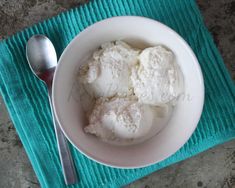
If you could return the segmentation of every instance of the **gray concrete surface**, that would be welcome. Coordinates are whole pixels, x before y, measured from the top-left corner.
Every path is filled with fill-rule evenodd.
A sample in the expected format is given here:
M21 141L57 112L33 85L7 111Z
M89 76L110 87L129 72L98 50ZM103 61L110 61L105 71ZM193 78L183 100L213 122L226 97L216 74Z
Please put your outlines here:
M173 188L177 187L182 188L186 187L193 188L226 188L235 187L235 141L230 141L182 162L176 164L154 173L127 186L129 188L153 188L157 187L162 188L166 187ZM17 135L0 96L0 188L38 188L39 184L30 164L20 141ZM37 22L55 15L62 11L72 7L78 6L88 0L8 0L0 0L0 37L3 38ZM197 0L208 27L212 33L216 43L223 56L226 65L232 77L235 81L235 0Z

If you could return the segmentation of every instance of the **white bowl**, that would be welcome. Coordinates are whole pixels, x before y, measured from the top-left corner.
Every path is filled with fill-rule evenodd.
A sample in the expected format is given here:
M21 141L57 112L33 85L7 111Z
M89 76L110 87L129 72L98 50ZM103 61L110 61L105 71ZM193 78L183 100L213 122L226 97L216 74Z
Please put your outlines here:
M173 154L185 144L196 128L202 112L204 100L204 86L202 74L199 64L193 52L186 42L175 32L166 26L154 20L142 17L128 16L110 18L94 24L86 29L73 39L61 55L57 69L55 73L53 85L53 104L56 116L63 131L68 139L77 149L88 157L98 162L109 166L121 168L135 168L147 166L163 160ZM130 44L138 47L149 46L153 46L157 44L163 44L174 52L177 62L180 67L184 77L185 94L180 99L174 109L171 117L167 124L160 132L148 140L139 144L128 146L115 146L102 142L95 137L84 133L83 129L86 123L86 119L77 97L78 92L75 84L78 67L84 62L84 58L88 57L96 49L105 42L114 41L120 39L125 41Z

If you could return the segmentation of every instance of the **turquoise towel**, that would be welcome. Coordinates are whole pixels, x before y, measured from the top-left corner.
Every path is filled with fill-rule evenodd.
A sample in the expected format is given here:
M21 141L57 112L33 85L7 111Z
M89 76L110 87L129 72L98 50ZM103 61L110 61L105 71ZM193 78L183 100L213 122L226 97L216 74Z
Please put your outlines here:
M205 105L201 119L196 130L188 142L175 154L162 162L145 168L128 170L124 170L107 167L90 160L71 146L71 150L80 179L79 184L70 187L120 187L164 167L190 157L211 147L229 140L235 137L235 87L225 67L220 55L213 42L212 38L204 24L200 13L194 0L95 0L84 6L70 10L55 17L33 26L7 39L0 42L0 89L13 122L31 162L40 183L42 187L53 187L58 188L65 187L59 159L57 151L56 143L46 89L42 82L37 79L32 73L29 68L25 56L25 48L26 42L32 35L41 33L46 35L51 39L55 46L58 55L60 55L68 43L80 32L88 26L98 21L109 17L121 15L135 15L149 17L159 21L169 26L177 32L189 43L196 55L200 63L203 73L205 81Z

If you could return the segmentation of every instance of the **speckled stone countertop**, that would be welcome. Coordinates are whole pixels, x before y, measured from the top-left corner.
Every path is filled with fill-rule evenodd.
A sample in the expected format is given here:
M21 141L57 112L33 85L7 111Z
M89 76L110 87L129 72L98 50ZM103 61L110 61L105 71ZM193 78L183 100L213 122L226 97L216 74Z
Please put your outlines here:
M231 141L209 150L189 159L161 170L143 178L127 186L130 188L162 188L166 187L173 188L177 187L182 188L195 188L199 187L208 188L229 188L235 187L235 141ZM19 139L17 135L0 96L0 187L3 188L38 188L39 184ZM37 22L53 16L68 9L79 5L89 0L11 0L0 0L0 38L4 38L15 33L20 30ZM235 79L235 0L197 0L207 26L212 34L217 45L222 55L227 68L234 81Z

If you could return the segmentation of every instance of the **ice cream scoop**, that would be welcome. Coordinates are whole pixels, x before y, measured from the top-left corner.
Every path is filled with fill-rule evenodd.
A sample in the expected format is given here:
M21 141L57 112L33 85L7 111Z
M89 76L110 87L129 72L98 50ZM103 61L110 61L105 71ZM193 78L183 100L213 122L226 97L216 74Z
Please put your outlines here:
M124 42L120 41L115 41L117 42L112 42L102 45L100 49L96 50L93 54L93 56L89 59L87 63L82 66L79 71L79 79L80 81L89 93L91 95L95 97L111 97L115 95L124 96L128 95L132 93L130 77L130 70L132 65L136 63L138 59L139 51L132 48Z
M180 92L180 86L181 82L180 77L180 71L175 61L173 52L167 49L163 45L158 45L158 46L147 48L142 51L139 57L139 63L132 68L131 79L134 89L134 93L138 98L141 103L158 106L164 105L177 98Z
M148 105L138 103L136 99L130 97L128 98L124 98L114 97L116 98L109 99L105 98L101 98L97 100L92 112L89 118L89 125L85 127L85 132L93 134L102 139L103 141L121 144L127 144L131 142L136 139L140 139L146 136L152 127L154 118L156 113L153 108Z

